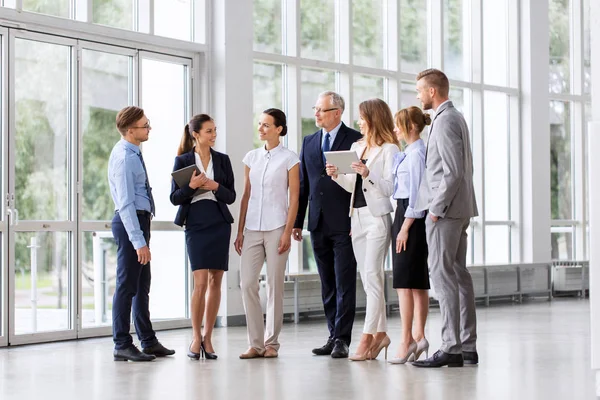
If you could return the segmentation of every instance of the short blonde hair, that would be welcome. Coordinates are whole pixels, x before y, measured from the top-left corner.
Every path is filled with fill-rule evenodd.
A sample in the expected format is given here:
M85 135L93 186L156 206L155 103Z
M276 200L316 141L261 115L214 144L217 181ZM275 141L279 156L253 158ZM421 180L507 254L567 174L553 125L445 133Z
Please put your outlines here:
M421 72L417 75L417 81L424 79L427 85L431 87L435 88L441 97L447 97L449 93L449 81L446 75L441 71L437 69L431 68L432 69L427 69Z

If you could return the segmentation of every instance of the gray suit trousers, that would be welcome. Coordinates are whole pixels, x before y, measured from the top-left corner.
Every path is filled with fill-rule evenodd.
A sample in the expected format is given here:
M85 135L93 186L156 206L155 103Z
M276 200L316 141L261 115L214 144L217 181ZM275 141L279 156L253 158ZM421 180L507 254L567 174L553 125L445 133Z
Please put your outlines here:
M471 352L476 351L476 316L473 284L471 276L466 267L467 237L466 231L470 222L470 218L440 218L437 222L433 222L428 214L426 218L426 229L429 252L428 260L432 282L439 301L443 325L442 330L442 343L441 350L450 354L459 354L463 351Z

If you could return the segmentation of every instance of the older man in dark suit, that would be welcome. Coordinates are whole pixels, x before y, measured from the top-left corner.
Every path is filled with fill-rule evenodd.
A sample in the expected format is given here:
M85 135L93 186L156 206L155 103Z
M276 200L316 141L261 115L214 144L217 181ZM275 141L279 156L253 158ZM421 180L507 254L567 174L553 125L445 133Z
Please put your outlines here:
M292 234L295 240L302 241L302 232L307 206L309 206L308 229L311 233L311 241L322 284L322 297L329 330L329 338L324 346L312 350L314 355L330 355L334 358L347 358L355 312L357 267L350 236L350 220L348 213L350 194L343 189L326 174L324 152L328 151L349 150L352 144L362 137L359 132L346 126L341 120L345 105L343 98L337 93L329 91L320 94L314 107L316 124L321 129L304 139L300 155L301 167L300 198L298 214Z

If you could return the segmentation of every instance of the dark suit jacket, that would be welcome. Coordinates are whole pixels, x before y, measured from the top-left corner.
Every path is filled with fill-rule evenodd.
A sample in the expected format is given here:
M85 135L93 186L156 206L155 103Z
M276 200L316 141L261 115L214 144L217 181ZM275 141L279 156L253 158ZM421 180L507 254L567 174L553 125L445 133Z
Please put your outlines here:
M236 195L234 185L234 175L229 157L225 154L217 152L211 149L211 155L213 164L214 180L219 183L219 187L215 193L218 205L226 221L230 223L235 222L227 206L233 203L236 199ZM180 188L173 179L170 197L172 204L180 206L174 222L177 225L182 226L185 224L193 196L196 190L187 186ZM175 171L188 166L195 164L195 159L194 150L188 152L176 157L173 170Z
M301 165L300 172L300 195L298 212L294 227L302 229L308 203L309 205L308 230L313 231L317 229L321 217L332 232L350 232L350 219L348 215L350 200L350 194L334 181L326 174L322 156L322 129L315 133L304 138L300 156ZM342 124L331 147L331 151L349 150L352 144L362 137L361 133Z

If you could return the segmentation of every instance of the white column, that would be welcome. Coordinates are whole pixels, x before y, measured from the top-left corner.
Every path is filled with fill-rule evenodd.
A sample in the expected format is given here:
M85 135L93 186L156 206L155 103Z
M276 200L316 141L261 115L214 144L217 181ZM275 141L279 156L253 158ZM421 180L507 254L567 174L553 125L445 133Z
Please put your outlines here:
M600 243L600 158L593 156L600 151L600 1L590 1L591 10L590 19L591 33L591 64L592 86L592 120L589 127L589 146L588 150L589 158L589 200L590 208L589 212L590 230L590 309L591 339L591 352L592 368L596 374L596 395L600 397L600 295L596 295L600 292L600 247L596 244Z
M241 298L239 269L240 259L232 246L236 236L240 201L242 195L244 179L244 168L242 162L244 156L253 146L253 0L216 0L211 2L210 15L212 19L210 35L210 72L211 80L208 88L211 105L211 112L218 128L217 150L228 154L231 160L235 177L237 200L230 208L235 220L232 229L232 245L230 249L229 272L226 273L224 281L221 307L219 313L219 322L224 325L236 325L244 322L244 312Z
M551 257L550 224L551 213L550 206L550 138L549 115L549 91L548 87L549 67L549 31L548 14L548 1L525 0L521 2L520 26L521 32L521 74L522 104L521 112L522 164L522 209L518 219L522 237L523 262L548 262Z

